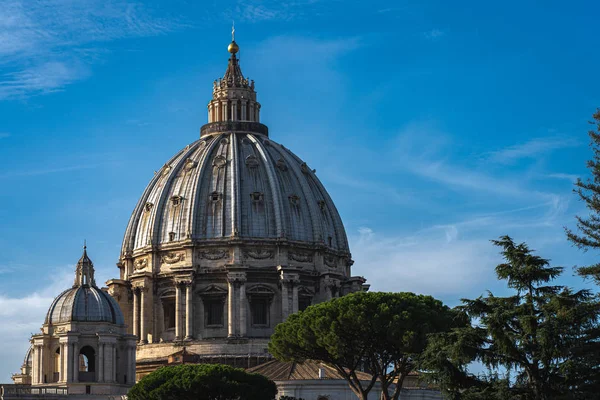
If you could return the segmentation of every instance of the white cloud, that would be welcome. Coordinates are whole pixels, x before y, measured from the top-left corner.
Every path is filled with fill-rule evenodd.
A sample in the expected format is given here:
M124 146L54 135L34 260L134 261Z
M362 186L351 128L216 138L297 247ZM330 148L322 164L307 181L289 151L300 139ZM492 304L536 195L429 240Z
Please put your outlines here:
M32 283L32 291L20 297L13 297L0 294L0 318L2 322L0 326L0 335L3 339L3 344L0 348L0 357L3 361L0 365L0 383L10 382L10 375L19 371L24 356L29 344L29 339L32 333L37 333L43 324L46 313L54 298L64 290L70 287L72 283L74 267L70 266L56 270L46 280L38 279L34 282L47 282L47 286Z
M153 15L155 13L140 3L126 0L90 0L83 2L77 2L70 0L39 0L35 1L15 0L5 0L0 8L0 63L6 72L0 76L0 99L33 95L54 92L89 75L89 65L101 50L94 48L100 43L123 38L157 35L174 29L182 25L175 21Z
M436 40L446 35L446 33L438 29L431 29L433 30L428 31L423 34L426 39L431 40Z
M19 96L49 93L61 90L64 86L89 76L89 69L84 65L80 63L74 63L55 61L50 61L43 64L38 65L16 72L4 75L0 83L0 99Z
M486 158L490 161L502 164L511 164L522 159L534 159L540 156L562 148L573 147L579 146L580 142L572 138L564 137L547 137L545 138L536 138L520 144L515 145L496 151L489 153Z
M579 176L573 174L559 173L551 173L553 174L548 174L544 176L552 179L556 179L567 180L572 182L576 182L579 177Z
M366 275L372 291L408 291L432 295L436 297L455 299L483 289L489 281L494 279L493 267L497 264L497 252L487 239L460 239L458 227L449 226L418 233L413 236L399 236L378 234L369 228L361 228L358 236L351 237L354 261L353 274Z

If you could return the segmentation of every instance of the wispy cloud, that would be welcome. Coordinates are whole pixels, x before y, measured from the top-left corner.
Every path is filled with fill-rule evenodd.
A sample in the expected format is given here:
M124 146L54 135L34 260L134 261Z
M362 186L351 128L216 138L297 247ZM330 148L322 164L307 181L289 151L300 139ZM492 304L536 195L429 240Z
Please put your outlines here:
M100 164L85 164L68 166L62 167L46 168L29 170L17 171L10 171L0 174L0 179L5 179L19 177L27 177L67 172L75 171L79 170L90 169L108 165L107 163L102 163Z
M473 191L499 195L503 197L522 198L550 201L554 198L554 194L535 190L526 186L522 179L512 179L509 175L505 174L498 176L476 167L472 160L465 158L458 162L453 160L455 146L450 136L436 129L435 125L429 122L414 122L404 127L399 134L389 161L390 165L411 172L411 173L459 190L467 189Z
M573 138L565 137L547 137L545 138L537 138L496 151L488 153L486 159L490 161L502 164L511 164L522 159L534 159L544 154L550 153L552 151L569 147L575 147L581 145L579 141Z
M9 379L11 373L17 372L20 366L20 360L22 360L29 345L28 339L32 333L38 332L42 325L46 313L53 299L64 290L69 287L73 274L73 267L70 266L53 271L46 281L46 285L38 285L35 290L20 297L7 296L0 293L0 318L3 322L0 326L0 335L4 341L0 354L2 359L9 362L0 363L0 381L5 381Z
M305 16L309 16L313 17L321 15L325 12L327 2L322 2L318 0L263 0L259 2L248 0L238 0L235 5L227 9L224 13L224 18L251 23L257 23L274 20L287 21ZM333 10L330 6L328 10ZM335 7L336 12L339 8Z
M355 262L353 273L364 274L373 285L372 291L408 291L431 294L437 297L453 299L476 290L484 290L484 283L493 279L493 266L497 258L495 251L487 239L460 239L458 229L454 226L446 226L407 236L381 234L366 227L361 228L357 235L350 236Z
M71 0L39 0L35 1L15 0L4 0L0 9L0 62L6 72L0 76L0 99L29 96L57 91L67 85L89 76L90 65L101 50L96 47L101 43L123 38L158 35L175 29L181 24L171 19L156 16L156 12L138 2L123 0L89 0L85 2L75 2Z
M551 173L553 174L549 174L545 175L545 177L553 179L558 179L567 180L573 182L577 181L578 177L579 176L573 174L559 173Z
M431 40L437 40L445 36L446 34L445 32L438 29L433 29L423 33L423 35L426 39Z
M2 139L7 138L11 136L11 134L7 132L0 132L0 139Z

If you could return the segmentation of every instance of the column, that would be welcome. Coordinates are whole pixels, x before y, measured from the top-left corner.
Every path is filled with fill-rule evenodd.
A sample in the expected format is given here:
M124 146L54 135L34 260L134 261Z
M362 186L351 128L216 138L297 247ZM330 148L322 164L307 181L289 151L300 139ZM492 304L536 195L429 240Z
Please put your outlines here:
M298 283L299 282L295 281L292 284L292 312L297 314L299 306L298 301Z
M128 384L133 384L136 382L132 382L131 368L132 360L132 352L131 348L128 343L127 345L126 343L126 351L127 361L126 365L125 372L127 376L125 382L123 383Z
M237 100L233 100L232 103L232 120L236 121L238 120L237 109Z
M240 315L239 319L240 327L240 336L245 338L247 329L247 316L246 303L247 305L246 296L245 281L241 281L239 289L239 309Z
M177 281L176 285L176 289L175 310L175 339L179 341L182 337L181 326L181 287L179 283Z
M147 313L145 297L146 297L144 293L146 292L147 288L143 287L145 288L140 288L140 295L139 299L140 303L140 314L139 318L140 324L140 331L141 335L140 339L140 343L144 344L147 343L147 328L148 328L146 319Z
M132 358L130 359L131 361L129 366L130 368L131 383L135 384L136 382L136 373L135 354L136 350L135 346L130 346L131 356Z
M227 121L227 120L228 114L227 116L228 111L227 104L227 100L223 100L221 104L222 112L222 119L223 121Z
M281 281L282 289L282 314L284 322L287 318L289 314L289 299L288 284L287 279L283 279L283 276Z
M31 354L32 364L31 375L32 373L32 383L34 384L38 382L37 379L37 371L36 367L37 359L37 350L36 346L32 346Z
M250 115L248 117L249 120L254 121L255 121L254 114L255 116L255 103L252 101L251 100L250 107Z
M186 333L185 340L192 340L192 332L193 310L193 305L192 286L192 282L187 282L186 285Z
M235 320L234 309L235 311L234 303L235 295L234 297L235 286L233 280L229 279L228 284L228 337L235 337Z
M247 105L247 101L246 100L242 100L241 104L241 120L247 121L246 109Z
M64 363L63 367L64 375L62 378L62 382L66 383L71 382L72 377L70 372L71 368L71 364L72 358L70 348L71 348L68 342L62 344L63 347L62 350L64 352L63 363Z
M45 383L44 376L45 369L43 363L44 365L44 351L43 346L39 346L38 354L39 366L39 376L38 374L39 379L39 383Z
M116 343L111 344L112 350L112 369L110 378L110 382L116 382L117 364L116 347Z
M104 382L105 357L104 353L105 343L99 343L98 360L98 376L97 378L98 382Z
M73 367L72 365L73 373L73 377L72 382L74 383L78 383L79 363L79 354L76 343L73 343L73 353L72 357Z
M138 339L139 340L140 333L139 332L139 292L138 288L134 288L133 291L133 335L135 335Z

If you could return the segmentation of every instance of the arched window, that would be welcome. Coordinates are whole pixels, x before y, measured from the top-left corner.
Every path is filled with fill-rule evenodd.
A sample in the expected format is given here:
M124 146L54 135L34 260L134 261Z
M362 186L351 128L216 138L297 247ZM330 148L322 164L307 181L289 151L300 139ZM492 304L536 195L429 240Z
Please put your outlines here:
M80 349L79 356L79 380L82 382L95 382L95 350L90 346L85 346Z

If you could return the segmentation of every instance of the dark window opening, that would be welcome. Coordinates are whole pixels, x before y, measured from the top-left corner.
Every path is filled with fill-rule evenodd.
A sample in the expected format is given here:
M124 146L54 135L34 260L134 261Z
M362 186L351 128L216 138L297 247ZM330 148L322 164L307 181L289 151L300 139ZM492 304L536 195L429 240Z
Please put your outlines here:
M175 328L175 298L163 298L162 303L163 303L164 325L164 329L171 329Z
M222 299L205 299L204 302L205 314L206 326L223 326L224 302Z
M169 241L175 241L176 233L174 232L169 232Z
M329 247L332 247L332 238L330 235L328 238L328 243Z
M253 299L251 305L252 325L269 325L269 300L265 298L259 298L257 299Z
M299 300L299 311L303 311L310 306L312 302L310 297L300 297Z

